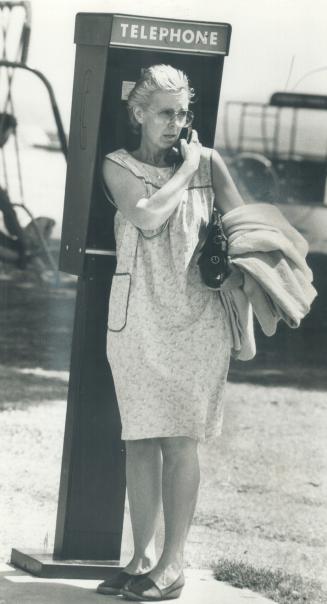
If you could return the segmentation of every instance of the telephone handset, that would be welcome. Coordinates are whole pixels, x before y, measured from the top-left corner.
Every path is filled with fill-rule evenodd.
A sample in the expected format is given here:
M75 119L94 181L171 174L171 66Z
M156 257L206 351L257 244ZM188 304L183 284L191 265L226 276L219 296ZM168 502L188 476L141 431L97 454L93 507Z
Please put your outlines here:
M189 126L181 129L181 133L179 139L173 147L169 149L166 155L166 161L169 165L178 164L183 162L183 158L181 152L181 145L180 143L181 139L186 139L186 142L189 143L191 139L192 135L192 128L193 127Z

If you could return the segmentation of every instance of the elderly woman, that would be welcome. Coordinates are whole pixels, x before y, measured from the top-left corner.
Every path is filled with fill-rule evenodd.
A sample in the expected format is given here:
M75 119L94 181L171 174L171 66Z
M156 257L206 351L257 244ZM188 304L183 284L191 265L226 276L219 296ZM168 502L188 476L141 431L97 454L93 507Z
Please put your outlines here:
M140 146L131 153L122 148L106 156L102 170L108 195L116 207L115 226L118 262L110 296L108 332L108 357L113 375L122 423L122 437L126 442L126 476L135 554L122 573L98 586L98 592L106 594L123 594L126 598L145 601L179 598L183 585L183 550L195 508L199 484L198 442L217 436L220 432L222 412L221 398L229 366L231 338L225 311L218 292L210 290L203 284L196 261L215 202L223 214L243 203L218 152L201 146L195 129L189 143L181 139L181 161L172 161L169 152L179 139L182 128L191 124L193 115L188 108L194 94L185 74L168 65L155 65L145 70L129 95L128 106L131 123L140 133ZM160 559L156 560L155 539L161 505L164 513L165 539Z
M182 128L191 124L193 115L189 109L193 94L185 74L168 65L156 65L144 70L127 99L132 126L140 133L140 143L134 153L121 149L106 156L103 169L105 188L109 198L116 207L115 232L117 247L117 268L112 283L109 305L107 352L114 380L122 424L122 437L126 442L126 476L135 554L124 570L113 578L100 584L97 591L104 594L120 594L131 600L154 601L178 598L184 585L183 566L184 547L195 509L199 483L198 442L220 435L222 419L222 395L228 371L231 351L243 360L253 357L255 353L250 298L265 334L272 335L281 317L294 327L308 310L316 292L311 285L312 274L303 260L307 249L303 239L272 205L256 204L245 206L219 154L214 150L202 147L194 130L190 141L181 140L181 156L173 160L171 150L179 139ZM221 212L230 237L230 251L236 271L227 279L229 287L243 285L223 292L211 290L203 283L197 262L214 206ZM155 539L161 505L164 513L165 536L161 556L156 558Z

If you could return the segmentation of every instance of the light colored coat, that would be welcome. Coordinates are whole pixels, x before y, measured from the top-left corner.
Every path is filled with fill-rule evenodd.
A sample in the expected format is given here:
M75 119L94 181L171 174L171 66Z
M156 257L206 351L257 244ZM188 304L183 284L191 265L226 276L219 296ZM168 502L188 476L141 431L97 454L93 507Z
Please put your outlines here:
M233 267L242 272L243 282L241 287L229 289L228 278L223 286L221 297L228 314L233 338L232 356L240 360L248 360L254 357L256 352L253 324L253 312L264 333L271 337L276 331L278 322L282 319L292 328L298 327L302 319L306 316L317 293L312 284L312 273L305 260L308 250L308 244L301 234L289 224L277 207L264 203L256 203L238 207L225 214L222 219L225 232L228 238L230 256Z

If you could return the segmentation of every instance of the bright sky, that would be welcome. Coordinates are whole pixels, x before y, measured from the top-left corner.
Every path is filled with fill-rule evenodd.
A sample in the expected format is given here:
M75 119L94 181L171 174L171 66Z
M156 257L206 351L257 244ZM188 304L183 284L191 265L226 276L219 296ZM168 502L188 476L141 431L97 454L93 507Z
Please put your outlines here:
M65 124L68 129L73 76L75 47L73 41L75 16L77 12L111 12L188 19L230 22L233 28L231 41L230 54L225 60L221 102L232 99L267 100L273 91L285 88L292 60L293 66L288 89L292 88L301 77L309 71L326 66L326 70L307 77L297 90L327 94L327 38L326 34L327 12L327 0L106 0L32 0L32 34L28 64L43 71L53 86ZM40 93L36 84L30 85L31 78L26 77L24 87L25 119L48 127L52 122L45 93Z

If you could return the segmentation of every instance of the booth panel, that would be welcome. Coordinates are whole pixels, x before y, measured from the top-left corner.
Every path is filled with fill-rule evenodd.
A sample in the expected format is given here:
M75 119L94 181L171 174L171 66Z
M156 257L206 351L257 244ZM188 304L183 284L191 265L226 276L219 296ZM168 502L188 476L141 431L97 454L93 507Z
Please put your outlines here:
M77 45L84 45L88 46L92 45L97 46L107 47L110 42L113 17L112 13L90 13L84 12L76 14L75 24L74 41Z
M80 278L78 285L71 368L68 398L65 441L62 468L70 468L70 472L62 471L58 509L55 551L56 558L91 559L120 559L120 541L123 523L125 490L124 451L120 438L121 427L114 386L111 373L106 356L106 325L108 309L108 285L101 280Z
M90 198L92 198L98 138L107 56L107 48L99 46L79 46L76 57L75 72L70 130L65 197L60 258L59 266L61 270L74 274L82 274L85 259L84 255L89 218L90 206Z

